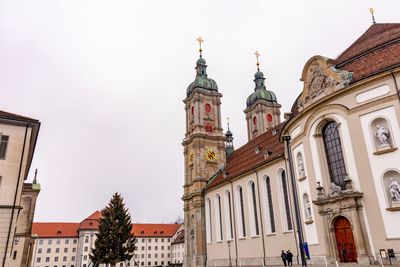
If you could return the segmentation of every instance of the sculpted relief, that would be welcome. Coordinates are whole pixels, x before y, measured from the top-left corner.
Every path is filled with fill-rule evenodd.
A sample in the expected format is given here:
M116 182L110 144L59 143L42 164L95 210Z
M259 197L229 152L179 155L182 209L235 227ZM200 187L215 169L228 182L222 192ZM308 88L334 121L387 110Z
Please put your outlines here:
M379 143L379 147L389 146L389 132L384 126L380 125L376 125L376 130L375 134L377 139Z
M345 87L349 84L352 79L352 73L343 70L339 70L335 68L335 66L331 64L330 59L319 56L315 56L308 61L304 67L302 76L301 80L304 84L303 92L298 101L298 106L299 110L304 109L308 105L323 97L332 93Z
M394 179L395 178L390 178L389 189L390 196L392 203L400 203L400 186L399 182Z

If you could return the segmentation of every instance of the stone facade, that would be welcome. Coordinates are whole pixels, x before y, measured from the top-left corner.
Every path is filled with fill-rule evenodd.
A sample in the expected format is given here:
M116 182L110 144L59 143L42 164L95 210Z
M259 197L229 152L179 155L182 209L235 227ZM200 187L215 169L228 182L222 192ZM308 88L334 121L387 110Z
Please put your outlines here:
M272 92L255 92L247 99L246 122L248 126L249 142L231 153L216 172L209 175L201 196L204 200L205 231L207 266L260 266L281 264L281 251L290 249L295 256L295 263L299 251L298 236L299 226L304 238L309 264L357 263L362 265L400 262L400 171L396 163L400 161L400 153L398 147L400 143L400 59L395 41L400 37L400 24L374 24L352 45L335 60L320 56L313 56L305 65L301 76L303 90L293 105L291 112L286 114L284 123L274 125L254 134L253 127L259 129L265 117L251 113L267 107L263 101L278 104ZM295 223L295 205L299 206L299 225ZM259 79L258 88L264 88L263 80ZM291 138L289 147L282 140ZM185 202L185 209L190 209L192 204ZM262 73L256 73L256 79L262 77ZM187 262L185 266L194 266Z
M225 138L222 132L221 117L221 94L211 88L204 88L199 86L193 88L184 101L185 105L186 119L186 131L185 138L183 142L184 150L185 167L184 194L182 199L184 200L184 223L186 231L185 240L185 262L186 266L200 267L205 266L206 256L205 219L205 208L203 190L207 183L210 176L218 171L225 161ZM202 66L198 64L196 68L198 69Z

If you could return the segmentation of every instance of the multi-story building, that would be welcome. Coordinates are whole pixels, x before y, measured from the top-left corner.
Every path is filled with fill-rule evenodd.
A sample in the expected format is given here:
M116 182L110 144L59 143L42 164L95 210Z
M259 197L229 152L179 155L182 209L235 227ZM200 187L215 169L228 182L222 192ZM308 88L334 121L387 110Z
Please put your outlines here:
M31 230L37 197L40 190L40 186L37 182L35 177L33 183L26 183L34 153L40 127L40 123L38 120L2 111L0 111L0 219L0 266L28 266L30 260L32 239L31 236Z
M176 239L175 237L174 240L171 244L172 251L171 252L171 265L176 266L182 266L184 257L184 235L185 235L183 227L181 227L181 229L177 231Z
M92 266L89 256L93 248L98 230L98 221L101 215L98 210L79 223L34 223L32 232L37 236L34 247L32 267L44 267L48 266L67 267L87 267ZM182 224L133 224L133 233L136 237L137 241L134 256L130 262L124 263L118 263L117 266L140 266L148 267L153 266L166 266L170 264L172 257L171 255L172 251L171 244L177 236L178 230L182 228Z
M266 87L264 75L257 67L254 92L247 98L245 112L249 140L246 144L235 150L233 146L233 136L228 127L225 137L225 145L221 144L220 101L221 95L215 81L207 77L205 61L201 54L196 63L196 78L188 87L185 102L186 122L186 131L183 143L185 159L184 195L185 227L185 267L216 266L260 266L282 264L281 251L290 249L296 257L307 254L309 263L323 263L346 262L368 264L399 262L400 254L400 152L398 148L400 141L400 24L374 24L336 59L319 56L311 57L304 66L301 78L303 89L293 105L291 112L286 114L284 123L280 123L280 107L276 95Z

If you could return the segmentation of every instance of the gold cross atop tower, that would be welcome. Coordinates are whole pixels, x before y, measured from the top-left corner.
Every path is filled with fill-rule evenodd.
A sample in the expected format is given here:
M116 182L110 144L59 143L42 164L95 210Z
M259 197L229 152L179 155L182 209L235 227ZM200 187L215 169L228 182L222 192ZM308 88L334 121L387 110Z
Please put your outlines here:
M200 58L201 56L202 58L202 46L201 46L204 41L200 35L196 40L198 41L199 45Z
M373 24L377 24L376 23L374 15L374 9L373 8L369 8L369 10L372 16L372 20Z
M259 71L259 64L260 66L259 59L260 54L257 50L255 53L257 62L256 64L257 66L257 71Z

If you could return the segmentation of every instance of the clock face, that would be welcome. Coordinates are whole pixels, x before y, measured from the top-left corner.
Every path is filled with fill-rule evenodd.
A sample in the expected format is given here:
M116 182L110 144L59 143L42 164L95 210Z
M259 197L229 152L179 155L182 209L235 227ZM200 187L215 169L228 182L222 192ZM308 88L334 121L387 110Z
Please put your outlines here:
M205 153L205 156L206 160L211 161L215 161L217 159L217 155L215 149L213 148L208 148Z

